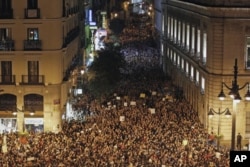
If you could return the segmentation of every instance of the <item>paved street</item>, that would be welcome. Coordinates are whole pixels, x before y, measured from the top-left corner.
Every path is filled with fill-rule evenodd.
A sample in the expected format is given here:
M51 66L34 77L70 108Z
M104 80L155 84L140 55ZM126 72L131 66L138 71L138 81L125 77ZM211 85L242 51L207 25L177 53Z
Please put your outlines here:
M141 40L140 42L132 41L124 42L122 53L128 63L128 67L124 71L124 78L116 89L100 103L86 92L81 98L77 98L72 105L74 111L84 111L84 121L72 120L63 124L62 131L58 133L49 133L31 134L21 137L15 134L8 134L1 137L0 144L6 146L8 150L2 150L0 158L0 166L6 167L8 166L53 167L57 166L66 167L129 167L174 167L178 166L183 167L202 167L221 166L225 167L229 166L229 154L227 148L221 148L219 153L213 142L209 146L207 140L209 135L204 127L199 121L197 112L193 110L192 106L181 95L181 89L174 86L169 78L164 75L161 69L159 61L159 52L152 45L148 45Z

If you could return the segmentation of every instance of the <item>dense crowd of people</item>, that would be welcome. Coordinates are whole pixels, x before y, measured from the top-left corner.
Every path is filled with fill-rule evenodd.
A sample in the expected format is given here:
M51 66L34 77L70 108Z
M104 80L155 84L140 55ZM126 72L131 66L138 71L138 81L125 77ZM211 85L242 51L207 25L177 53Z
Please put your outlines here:
M0 152L0 166L5 167L229 167L229 150L225 147L218 150L216 146L212 144L208 144L208 133L203 124L199 121L198 114L186 100L175 95L178 90L163 73L159 66L159 55L157 51L152 48L131 43L129 46L124 46L122 52L132 72L127 73L126 78L120 82L119 86L110 95L105 97L101 103L91 96L86 92L82 97L77 99L72 105L75 111L84 111L84 116L82 119L65 121L60 132L56 133L49 132L37 133L31 133L24 135L20 135L16 133L0 134L0 145L3 149Z
M137 71L138 75L131 74L126 80L123 80L118 88L100 104L94 99L90 100L87 93L75 105L89 111L83 121L76 120L72 120L63 124L62 131L58 133L48 133L31 134L23 136L13 133L1 135L2 146L5 138L8 152L1 152L0 161L1 166L5 167L26 166L38 167L71 166L87 167L112 166L116 167L123 166L139 167L144 166L150 167L161 166L171 167L182 166L192 167L229 166L229 157L227 149L221 149L219 154L214 145L207 144L208 133L199 120L197 114L185 99L176 99L174 95L175 87L171 85L171 81L165 78L160 69L155 67L150 70L144 71Z

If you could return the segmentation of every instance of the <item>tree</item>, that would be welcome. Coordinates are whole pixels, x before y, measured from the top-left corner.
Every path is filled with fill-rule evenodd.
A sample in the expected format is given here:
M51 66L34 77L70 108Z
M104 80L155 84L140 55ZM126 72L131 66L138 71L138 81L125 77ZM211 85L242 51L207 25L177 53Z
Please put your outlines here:
M124 59L117 48L114 48L109 50L105 50L98 52L98 56L96 56L92 64L89 68L89 82L88 87L91 93L96 97L100 97L105 94L109 94L116 86L116 85L120 80L122 76L120 69L124 67L125 63Z
M117 18L115 18L111 20L110 23L109 27L112 31L114 34L119 35L123 30L125 26L125 21L121 19Z

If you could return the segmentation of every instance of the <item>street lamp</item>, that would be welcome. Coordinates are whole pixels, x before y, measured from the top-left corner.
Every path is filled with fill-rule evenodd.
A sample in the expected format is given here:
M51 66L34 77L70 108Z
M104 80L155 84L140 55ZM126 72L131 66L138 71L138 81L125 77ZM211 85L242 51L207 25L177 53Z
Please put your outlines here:
M222 82L221 92L219 93L218 97L220 100L224 100L226 96L225 95L223 90L223 86L224 86L229 90L230 90L229 94L230 96L233 100L233 104L232 121L232 128L231 145L231 150L234 150L235 148L235 138L236 120L236 107L237 103L239 103L242 98L241 97L239 93L239 91L247 86L248 88L246 95L245 93L245 98L246 100L250 100L249 82L247 82L241 87L240 88L237 82L238 72L237 59L235 59L234 72L234 81L233 79L231 87L226 85L226 83Z
M217 148L219 151L220 143L220 123L221 125L220 119L220 115L224 114L227 118L228 117L232 115L231 114L228 108L227 108L223 111L220 110L220 108L218 112L217 112L212 108L211 107L208 113L209 118L212 118L215 114L218 115L218 130L217 134L218 132L217 143Z

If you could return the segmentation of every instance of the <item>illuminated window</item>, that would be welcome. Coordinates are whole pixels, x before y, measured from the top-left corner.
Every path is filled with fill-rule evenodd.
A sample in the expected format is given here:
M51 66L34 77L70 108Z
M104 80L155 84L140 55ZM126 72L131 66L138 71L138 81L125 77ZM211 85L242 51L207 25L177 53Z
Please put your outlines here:
M203 56L202 54L203 58L202 56L202 62L205 64L207 60L207 33L203 33L203 49L202 47L203 51Z
M191 48L193 52L195 48L195 27L192 27L192 34L191 41L192 39L191 44Z
M201 93L204 94L205 92L205 78L203 76L201 79Z
M176 64L176 52L174 52L173 57L173 63Z
M199 80L200 76L199 75L199 71L196 71L196 85L199 85Z
M182 26L182 43L184 47L185 45L185 39L186 31L185 27L186 27L185 23L183 21Z
M201 56L199 55L200 53L200 47L201 41L200 37L201 39L200 35L200 31L198 28L197 33L197 52L198 56ZM201 57L199 57L199 58L200 58Z
M177 20L175 18L174 23L174 40L177 41Z
M179 21L178 24L178 43L182 42L181 41L181 21Z
M195 67L191 66L190 71L190 77L192 81L194 78L194 68Z
M39 37L38 28L28 28L27 32L28 31L27 33L28 35L28 40L39 40Z
M188 76L189 72L189 64L190 63L186 62L186 73Z
M181 59L181 69L184 70L184 59Z
M181 56L177 55L177 66L180 67L180 57Z
M186 48L189 52L189 47L190 43L189 45L190 41L190 26L191 25L187 24L186 29Z

